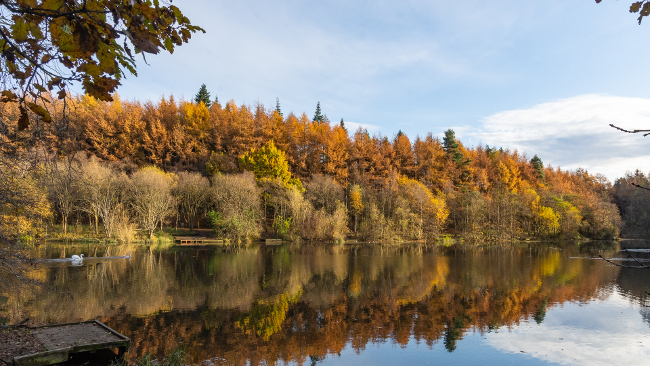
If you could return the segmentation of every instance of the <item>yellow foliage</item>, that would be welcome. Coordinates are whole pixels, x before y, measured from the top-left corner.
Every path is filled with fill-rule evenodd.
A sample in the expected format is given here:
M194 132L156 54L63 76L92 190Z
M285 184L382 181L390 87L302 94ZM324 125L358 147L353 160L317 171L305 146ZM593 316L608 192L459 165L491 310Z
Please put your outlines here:
M552 208L541 206L538 212L538 218L537 220L540 234L545 235L556 234L559 228L559 223L560 217L554 212Z
M361 294L362 288L363 273L359 271L355 271L351 277L350 282L348 289L348 295L352 298L356 298Z
M0 230L9 235L19 237L25 235L33 236L38 235L44 220L52 216L52 209L51 204L47 198L46 194L36 180L31 177L18 175L14 172L5 171L2 178L12 193L11 200L15 200L18 202L24 202L19 206L15 206L8 203L0 206L0 211L2 214L0 217Z
M426 224L433 226L436 231L440 229L446 220L449 214L449 210L446 205L444 197L440 195L436 196L421 182L403 176L398 179L398 184L406 196L407 200L412 203L419 206L422 219L428 223Z
M208 109L205 104L201 103L198 104L189 102L185 102L180 107L180 111L182 120L187 132L198 140L202 140L207 137L210 125L210 114Z
M240 320L235 322L235 326L247 332L251 332L265 340L269 340L270 336L278 332L282 329L282 324L286 318L286 314L291 304L296 303L303 293L300 289L294 296L287 293L279 295L268 301L258 301L253 304L250 312Z
M533 212L538 212L540 209L540 197L535 190L529 187L528 187L524 189L523 195L525 202L524 202L529 209Z
M555 251L544 257L540 266L540 274L543 276L553 276L559 267L561 258L559 252Z
M258 149L253 148L248 152L239 157L240 164L244 169L252 171L255 175L257 181L274 180L279 179L286 188L295 187L300 193L305 192L300 180L292 176L285 153L276 147L273 140L271 140Z
M555 198L555 200L560 218L559 222L561 227L564 234L569 234L577 232L582 220L582 216L580 210L578 209L571 203L559 198Z
M360 213L363 211L364 207L362 199L362 193L361 188L357 185L353 185L351 189L350 196L350 202L351 206L355 213Z
M520 170L514 161L508 158L505 164L502 160L497 163L497 171L499 179L507 190L513 193L516 193L524 187L524 183L521 178Z

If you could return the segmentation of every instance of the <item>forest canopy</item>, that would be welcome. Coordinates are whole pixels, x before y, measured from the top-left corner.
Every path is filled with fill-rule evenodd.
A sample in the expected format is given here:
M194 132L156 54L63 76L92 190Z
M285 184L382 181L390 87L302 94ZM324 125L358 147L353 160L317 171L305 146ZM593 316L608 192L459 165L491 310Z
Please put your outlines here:
M339 240L352 235L366 241L394 240L433 240L444 234L457 234L467 239L495 241L529 238L610 238L619 236L621 224L618 207L613 203L611 185L604 176L591 174L584 170L566 171L545 165L539 156L530 157L519 151L487 146L466 147L456 138L453 130L444 131L442 139L431 133L413 140L402 132L391 138L362 129L349 133L341 123L330 123L325 114L321 120L291 113L280 114L277 107L237 105L232 101L222 104L217 100L210 104L164 97L156 102L124 101L116 93L111 101L103 101L89 95L80 95L68 102L74 113L65 135L51 125L31 125L25 131L18 128L21 116L19 104L12 101L0 104L3 143L15 151L22 150L18 141L41 128L42 146L52 161L73 172L88 172L87 176L71 174L56 182L50 181L39 185L55 211L49 223L64 223L70 218L113 228L146 227L149 237L161 225L216 226L221 236L244 240L266 237L312 240ZM167 176L164 184L155 183L152 187L166 187L158 195L161 205L155 217L146 222L133 192L144 189L143 170ZM68 202L65 197L86 197L73 192L92 188L114 194L112 213L99 214L88 202ZM108 174L113 186L101 188L93 181L92 172ZM247 197L244 206L234 202L234 197ZM33 180L56 176L33 173ZM39 235L38 225L33 224L29 235ZM218 193L216 187L230 190L228 195ZM107 236L123 231L107 228ZM74 156L69 162L62 156ZM254 174L240 174L247 170Z

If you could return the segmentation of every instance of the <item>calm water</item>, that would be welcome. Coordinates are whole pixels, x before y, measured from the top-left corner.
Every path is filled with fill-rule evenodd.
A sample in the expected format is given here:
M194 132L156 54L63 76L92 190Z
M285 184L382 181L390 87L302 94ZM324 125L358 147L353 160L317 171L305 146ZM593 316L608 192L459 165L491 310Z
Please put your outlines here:
M564 365L649 365L650 361L650 270L618 268L591 257L627 257L620 247L631 247L638 258L650 258L648 242L626 240L620 243L528 244L501 247L344 246L260 247L244 249L203 248L175 248L160 250L138 246L49 245L34 249L33 255L53 259L83 253L88 257L80 267L64 261L52 261L36 269L34 276L51 284L48 290L11 296L9 314L15 321L28 317L43 324L99 319L132 339L132 355L164 354L183 342L194 362L206 365L346 365L445 364L484 365L489 364ZM133 258L104 258L124 255L132 251Z

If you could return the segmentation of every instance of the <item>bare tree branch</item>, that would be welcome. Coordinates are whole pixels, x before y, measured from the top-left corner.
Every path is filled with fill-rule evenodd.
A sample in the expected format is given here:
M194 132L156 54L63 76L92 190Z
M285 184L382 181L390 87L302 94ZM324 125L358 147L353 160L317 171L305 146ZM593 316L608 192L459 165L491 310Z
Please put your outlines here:
M625 268L641 268L650 269L650 266L647 265L641 262L635 257L626 249L624 251L635 261L641 265L639 266L630 266L616 263L610 260L605 258L601 255L599 255L600 258L604 260L613 265Z
M635 183L631 183L631 185L635 186L635 187L647 190L650 190L650 188L644 187Z
M644 133L643 135L644 137L650 135L650 130L627 130L620 127L615 126L614 124L610 124L610 127L612 127L621 131L628 133Z

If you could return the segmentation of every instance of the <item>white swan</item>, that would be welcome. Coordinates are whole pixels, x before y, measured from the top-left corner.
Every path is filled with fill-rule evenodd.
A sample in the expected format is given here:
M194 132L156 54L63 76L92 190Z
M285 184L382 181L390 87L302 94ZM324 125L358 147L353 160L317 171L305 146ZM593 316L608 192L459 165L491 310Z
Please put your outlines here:
M71 257L72 261L82 261L84 256L84 254L79 255L81 256L76 255L72 255Z

